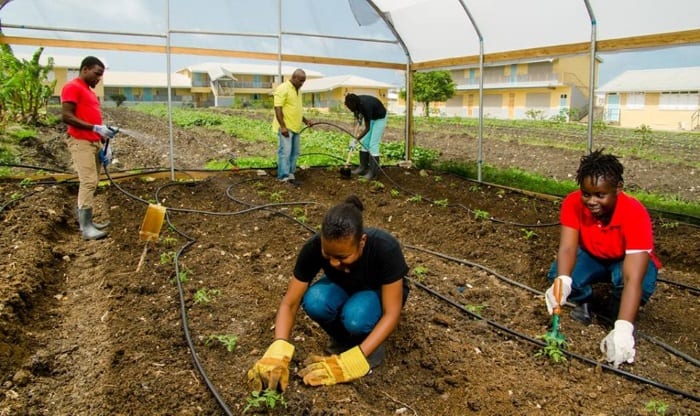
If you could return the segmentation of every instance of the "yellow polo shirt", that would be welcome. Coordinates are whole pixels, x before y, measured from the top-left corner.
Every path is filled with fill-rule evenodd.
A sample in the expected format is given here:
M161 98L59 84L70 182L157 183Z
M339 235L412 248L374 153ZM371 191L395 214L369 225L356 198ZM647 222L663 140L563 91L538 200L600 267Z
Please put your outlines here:
M301 91L297 91L293 84L288 80L278 86L275 90L273 103L274 107L281 107L283 114L285 124L288 130L297 133L301 130L303 122L303 108ZM273 124L272 126L273 132L277 133L280 126L275 116L273 116Z

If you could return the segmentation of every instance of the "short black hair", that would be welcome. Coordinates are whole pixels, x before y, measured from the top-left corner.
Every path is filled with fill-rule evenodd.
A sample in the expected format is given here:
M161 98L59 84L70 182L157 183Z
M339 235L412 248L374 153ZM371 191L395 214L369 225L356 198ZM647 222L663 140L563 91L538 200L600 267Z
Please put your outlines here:
M80 67L81 72L83 68L91 68L96 65L101 67L101 68L105 69L105 65L104 64L101 60L96 57L92 56L86 56L82 61Z
M358 96L356 94L352 93L348 93L345 97L344 103L351 111L356 112L357 112L359 108L360 100Z
M335 240L351 236L353 237L354 241L359 241L362 237L364 231L362 211L365 209L358 196L352 195L345 199L345 201L332 207L327 213L322 223L321 232L322 237L327 240Z
M611 154L603 154L604 149L601 148L581 157L579 166L577 171L576 180L579 186L582 186L583 182L586 178L592 178L594 179L602 177L609 183L617 186L623 184L623 173L624 169L617 157Z

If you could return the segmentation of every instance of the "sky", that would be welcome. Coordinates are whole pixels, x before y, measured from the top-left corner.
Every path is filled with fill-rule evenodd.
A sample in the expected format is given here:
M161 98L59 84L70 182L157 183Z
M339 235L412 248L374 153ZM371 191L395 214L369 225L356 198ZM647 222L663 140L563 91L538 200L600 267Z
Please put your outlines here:
M257 51L277 53L277 39L260 36L227 36L219 33L231 33L233 27L238 34L268 34L277 32L277 0L210 0L194 2L189 0L122 0L118 1L50 0L11 0L0 12L0 22L6 35L54 38L76 40L102 40L112 42L150 43L163 45L163 37L132 36L126 34L148 34L161 35L170 30L208 32L196 34L172 33L171 40L175 45L222 49ZM393 40L392 33L381 20L360 26L354 18L347 0L283 0L282 5L283 30L289 32L317 33L326 35ZM603 61L599 68L598 87L627 70L700 66L700 45L694 45L627 52L599 54ZM292 36L285 36L283 42L284 53L382 61L404 62L405 58L401 48L394 44ZM56 48L46 48L44 55L95 55L106 60L108 70L166 72L167 57L161 54ZM330 76L353 74L400 86L404 83L403 71L283 62L285 65L298 66ZM174 55L170 56L172 71L201 62L238 62L276 65L275 61L246 61L218 57ZM118 32L119 35L69 32L63 29ZM32 46L15 46L16 53L32 54L37 48ZM48 28L53 30L26 30L10 27L18 25ZM165 8L169 8L170 22L166 17Z

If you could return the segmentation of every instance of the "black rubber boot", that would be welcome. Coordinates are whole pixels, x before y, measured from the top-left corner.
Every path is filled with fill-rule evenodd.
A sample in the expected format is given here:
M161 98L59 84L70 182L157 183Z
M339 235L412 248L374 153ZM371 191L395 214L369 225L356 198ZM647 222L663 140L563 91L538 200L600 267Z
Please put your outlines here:
M367 172L368 168L369 156L369 152L361 151L360 151L359 155L360 163L359 167L351 171L352 174L357 175L363 175Z
M575 308L570 313L571 318L582 323L587 326L587 325L591 324L592 320L592 316L590 310L590 305L586 302L582 302L584 303L577 304Z
M93 226L98 229L101 230L108 227L110 225L110 221L107 221L103 223L98 223L92 222ZM79 209L76 206L75 210L76 218L78 218L79 218ZM78 220L78 221L80 228L81 232L82 230L82 225L80 225L80 223L79 219Z
M95 240L103 238L107 236L107 233L96 228L92 222L92 208L83 208L78 210L78 219L82 233L83 239L88 240Z
M379 156L371 156L371 158L369 161L369 170L363 177L367 180L372 180L376 178L377 178L379 170L380 158Z

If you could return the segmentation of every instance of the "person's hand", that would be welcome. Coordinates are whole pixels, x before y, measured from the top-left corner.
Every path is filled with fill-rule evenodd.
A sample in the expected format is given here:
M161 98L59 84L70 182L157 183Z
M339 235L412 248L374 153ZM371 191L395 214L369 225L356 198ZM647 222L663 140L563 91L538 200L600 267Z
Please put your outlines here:
M554 307L563 305L566 303L567 299L571 292L572 278L565 275L561 275L556 278L561 280L561 299L558 306L557 302L554 292L554 284L547 289L545 293L545 299L547 310L550 315L553 314Z
M280 133L283 137L290 138L289 131L286 127L280 127Z
M106 166L111 163L111 162L113 158L112 147L110 146L106 146L106 148L102 147L99 152L99 159L103 166Z
M355 151L357 148L359 144L358 140L355 138L351 138L348 145L348 150L351 151Z
M103 138L108 139L114 137L118 130L118 129L105 125L94 125L93 127L93 131L97 133Z
M635 355L635 342L633 334L634 328L633 324L624 320L615 320L614 329L601 341L600 346L601 352L606 353L606 360L613 363L613 367L617 368L624 362L633 363Z
M284 391L287 387L289 382L289 364L293 355L295 347L290 343L284 340L280 339L273 342L269 347L261 359L257 361L254 365L248 372L248 379L249 385L252 391L262 391L263 389Z
M312 127L315 123L311 122L313 121L307 120L305 118L304 123L305 125L309 127Z
M305 384L313 386L326 385L332 385L338 383L348 382L364 376L369 372L370 366L362 351L358 345L338 355L333 355L328 357L313 355L306 361L306 367L297 374L302 377Z

